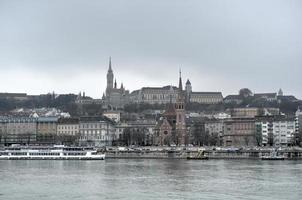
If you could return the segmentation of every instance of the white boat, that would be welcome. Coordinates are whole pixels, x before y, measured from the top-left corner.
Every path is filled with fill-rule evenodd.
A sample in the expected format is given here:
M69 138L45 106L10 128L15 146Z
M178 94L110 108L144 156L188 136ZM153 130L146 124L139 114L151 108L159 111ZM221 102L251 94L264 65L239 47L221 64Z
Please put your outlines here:
M0 151L0 160L104 160L105 158L105 154L97 151L92 148L78 147L66 147L59 145L61 146L47 147L19 147L7 148Z
M262 156L261 159L264 160L285 160L285 157L282 155L277 155L277 152L274 150L272 151L271 152L268 156Z

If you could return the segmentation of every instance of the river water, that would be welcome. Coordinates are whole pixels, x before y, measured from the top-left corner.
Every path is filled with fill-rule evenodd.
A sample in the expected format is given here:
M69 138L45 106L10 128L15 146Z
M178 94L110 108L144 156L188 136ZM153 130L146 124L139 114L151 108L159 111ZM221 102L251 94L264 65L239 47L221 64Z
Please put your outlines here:
M125 160L121 159L117 160L111 160L107 159L106 161L61 161L51 160L41 161L36 160L30 161L23 160L0 161L0 200L16 200L20 199L25 200L60 200L79 199L83 200L116 199L142 200L149 199L160 199L164 200L171 199L225 199L229 200L234 199L280 199L289 200L302 198L302 161L267 161L245 160L210 160L206 161L168 160Z

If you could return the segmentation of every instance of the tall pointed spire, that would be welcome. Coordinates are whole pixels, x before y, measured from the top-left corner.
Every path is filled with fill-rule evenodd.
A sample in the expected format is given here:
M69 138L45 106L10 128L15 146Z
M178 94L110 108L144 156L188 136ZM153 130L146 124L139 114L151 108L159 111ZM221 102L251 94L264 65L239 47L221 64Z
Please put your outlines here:
M181 68L179 71L179 91L182 91L183 90L182 83L181 72Z
M109 67L108 72L112 72L112 68L111 59L111 55L109 58Z

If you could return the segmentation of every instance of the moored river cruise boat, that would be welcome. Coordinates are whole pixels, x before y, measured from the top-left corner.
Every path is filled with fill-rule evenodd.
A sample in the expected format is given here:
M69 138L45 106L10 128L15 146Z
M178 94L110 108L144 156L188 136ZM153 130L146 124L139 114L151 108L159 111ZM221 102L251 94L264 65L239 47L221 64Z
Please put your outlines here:
M52 147L11 147L0 150L0 160L105 160L105 154L97 151L93 148L81 147L66 147L62 145L56 145Z

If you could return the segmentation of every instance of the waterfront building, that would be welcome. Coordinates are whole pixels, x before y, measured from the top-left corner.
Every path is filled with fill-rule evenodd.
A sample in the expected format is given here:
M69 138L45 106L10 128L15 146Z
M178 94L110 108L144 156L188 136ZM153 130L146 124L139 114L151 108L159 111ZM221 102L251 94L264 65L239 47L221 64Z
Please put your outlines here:
M202 117L189 117L187 118L186 119L186 123L188 134L189 142L187 143L197 146L209 145L209 137L207 137L205 130L205 121L206 119Z
M95 146L99 147L106 146L110 146L112 145L112 141L115 140L115 122L106 117L102 116L97 116L95 117L80 117L79 130L80 134L79 143L82 146Z
M267 146L288 146L293 144L294 142L295 128L295 123L294 118L285 116L283 115L277 115L273 116L258 116L255 118L256 136L258 145Z
M140 120L130 121L126 123L121 123L116 125L116 136L115 145L143 145L141 146L149 145L153 145L154 143L154 129L156 124L156 120L149 120L143 119L145 120Z
M35 118L23 117L4 117L0 118L0 145L22 144L26 145L34 143L36 143L36 120Z
M224 120L214 119L207 119L209 120L205 120L204 127L205 125L205 133L209 135L209 137L213 138L217 138L218 142L217 140L216 145L220 146L221 144L222 146L222 140L224 128Z
M275 116L256 116L255 121L255 133L256 141L258 146L273 146L274 140L273 124Z
M79 119L77 118L61 118L58 120L57 129L57 143L69 145L72 144L76 144L79 136Z
M302 142L302 111L300 109L299 107L295 114L295 129L296 139L298 143L301 142Z
M274 146L286 146L294 144L295 128L295 122L294 118L286 118L282 117L284 118L279 118L274 121L273 124L273 134L274 140L273 142Z
M243 117L245 118L235 118L225 119L224 124L224 131L222 139L224 147L225 146L255 146L256 144L255 131L255 119L253 118Z
M57 127L58 119L60 118L56 117L38 117L37 120L37 143L45 145L51 145L56 143Z

